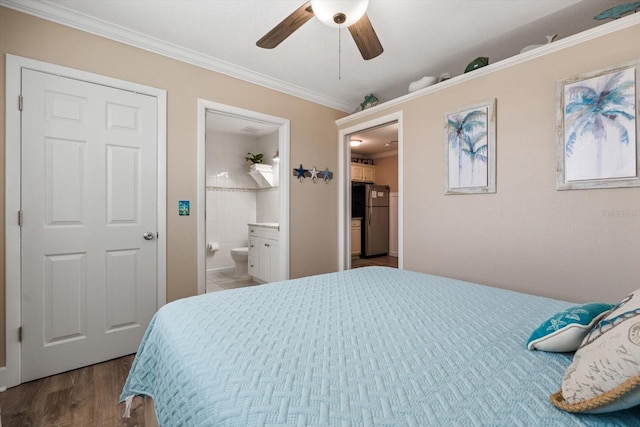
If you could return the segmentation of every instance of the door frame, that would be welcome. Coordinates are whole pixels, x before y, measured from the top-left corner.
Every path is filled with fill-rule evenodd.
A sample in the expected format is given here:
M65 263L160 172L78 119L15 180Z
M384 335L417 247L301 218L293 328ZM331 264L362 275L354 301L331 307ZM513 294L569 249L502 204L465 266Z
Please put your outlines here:
M403 117L402 110L394 113L364 122L339 130L338 143L339 149L338 158L339 167L338 180L338 210L339 214L338 223L338 272L351 268L351 235L350 231L351 217L351 184L350 175L351 155L349 141L349 135L363 132L369 129L397 122L398 126L398 252L398 268L403 269L403 217L403 193Z
M211 101L198 99L197 107L198 127L197 158L197 189L196 193L197 217L197 262L198 294L206 293L206 226L205 219L206 197L206 116L207 112L218 113L246 118L250 120L262 121L279 125L278 132L278 147L280 159L279 164L279 238L280 246L279 260L280 280L289 279L290 272L289 267L289 216L290 194L290 165L290 120Z
M21 208L21 114L18 108L18 99L21 92L21 69L27 69L42 72L151 96L157 98L157 229L158 233L157 246L157 310L166 303L166 107L167 91L148 86L18 56L6 54L6 84L5 117L6 121L5 188L5 299L6 366L0 369L0 391L21 384L21 345L17 335L21 322L21 231L18 222L18 213Z

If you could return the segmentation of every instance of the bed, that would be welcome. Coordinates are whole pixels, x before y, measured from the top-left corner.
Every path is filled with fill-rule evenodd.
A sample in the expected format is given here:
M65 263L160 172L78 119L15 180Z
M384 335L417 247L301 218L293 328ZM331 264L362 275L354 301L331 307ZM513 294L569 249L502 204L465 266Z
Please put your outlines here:
M549 394L557 391L573 354L527 350L526 340L544 318L568 307L571 303L419 273L382 267L370 267L203 295L176 301L161 308L154 317L142 341L121 395L121 402L135 395L151 396L159 426L435 426L442 425L543 426L640 425L640 411L636 408L599 415L571 414L557 409L550 403Z

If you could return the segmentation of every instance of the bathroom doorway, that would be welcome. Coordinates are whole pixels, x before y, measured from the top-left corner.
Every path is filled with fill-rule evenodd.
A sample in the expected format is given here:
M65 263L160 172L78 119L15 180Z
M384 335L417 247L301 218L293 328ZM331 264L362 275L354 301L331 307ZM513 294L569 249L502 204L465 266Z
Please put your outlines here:
M289 142L289 124L287 120L209 102L202 101L199 122L199 192L202 202L197 205L202 211L199 215L199 293L212 292L286 279L289 275L288 261L289 257L288 243L289 179L285 172L288 168Z

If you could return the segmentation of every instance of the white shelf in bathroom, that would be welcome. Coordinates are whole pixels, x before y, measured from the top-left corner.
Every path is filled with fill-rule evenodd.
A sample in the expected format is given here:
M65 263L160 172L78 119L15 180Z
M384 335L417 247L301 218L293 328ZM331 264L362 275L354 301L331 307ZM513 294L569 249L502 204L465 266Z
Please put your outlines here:
M249 175L256 181L261 188L267 188L276 186L275 184L273 166L266 164L251 164L250 167Z

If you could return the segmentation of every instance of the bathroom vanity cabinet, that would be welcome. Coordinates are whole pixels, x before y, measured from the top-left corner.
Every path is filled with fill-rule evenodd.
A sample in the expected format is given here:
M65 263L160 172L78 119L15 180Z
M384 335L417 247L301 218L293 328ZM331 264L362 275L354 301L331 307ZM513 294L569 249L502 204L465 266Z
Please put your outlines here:
M258 224L249 224L249 248L248 271L249 275L253 276L256 280L266 282L273 282L280 279L279 264L279 237L277 225L270 224L266 225Z

